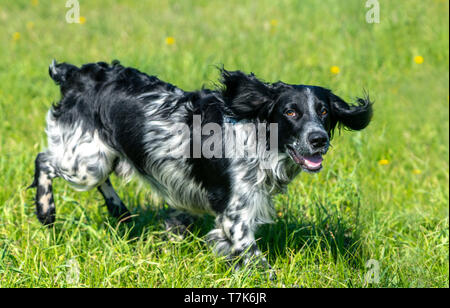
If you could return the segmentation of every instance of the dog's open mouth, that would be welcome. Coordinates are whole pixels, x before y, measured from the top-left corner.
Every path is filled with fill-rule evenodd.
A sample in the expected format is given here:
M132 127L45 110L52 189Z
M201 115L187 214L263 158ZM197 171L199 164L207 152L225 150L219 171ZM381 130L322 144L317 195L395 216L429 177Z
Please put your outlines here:
M310 155L301 155L294 149L290 147L288 147L288 151L291 157L294 161L297 164L307 171L312 172L316 172L321 171L323 158L321 154L319 153L314 154Z

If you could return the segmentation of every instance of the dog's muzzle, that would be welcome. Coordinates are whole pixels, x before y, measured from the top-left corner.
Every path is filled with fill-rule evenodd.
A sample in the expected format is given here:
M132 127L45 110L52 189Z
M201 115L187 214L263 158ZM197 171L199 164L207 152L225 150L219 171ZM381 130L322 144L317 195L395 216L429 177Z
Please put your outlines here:
M322 132L311 132L307 137L308 150L307 151L299 149L302 148L295 145L298 143L294 143L293 145L287 145L287 149L289 154L295 163L300 166L305 170L309 172L317 172L322 169L323 155L325 155L328 149L329 144L329 140L328 135Z

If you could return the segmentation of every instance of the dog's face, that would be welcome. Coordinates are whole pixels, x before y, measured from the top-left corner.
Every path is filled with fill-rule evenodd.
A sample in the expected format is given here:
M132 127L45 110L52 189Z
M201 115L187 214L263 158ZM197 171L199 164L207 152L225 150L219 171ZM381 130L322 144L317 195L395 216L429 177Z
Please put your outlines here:
M223 93L225 101L237 118L252 118L264 122L277 124L278 144L278 150L289 155L294 162L307 172L319 172L322 168L323 155L327 153L334 130L338 124L353 130L361 130L369 124L372 116L372 104L369 99L358 99L358 105L349 105L329 90L321 87L300 85L291 85L280 82L270 84L262 82L252 75L246 75L239 71L235 72L222 71L225 88Z
M286 86L286 84L275 102L274 107L269 116L269 122L278 124L278 140L279 150L287 153L293 160L296 164L300 165L302 169L308 172L317 172L321 170L322 166L323 155L327 153L329 146L332 121L331 122L330 104L327 91L319 87L301 86Z

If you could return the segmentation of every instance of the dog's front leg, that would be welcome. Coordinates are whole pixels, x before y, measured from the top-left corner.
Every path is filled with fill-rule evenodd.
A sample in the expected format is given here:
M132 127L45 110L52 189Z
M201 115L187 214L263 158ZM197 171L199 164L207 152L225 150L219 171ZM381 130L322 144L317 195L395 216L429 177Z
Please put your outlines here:
M213 246L218 254L230 257L230 259L238 258L236 265L237 269L250 263L262 265L263 267L271 269L267 261L258 248L256 242L254 233L258 224L261 223L260 217L258 217L262 212L253 206L271 206L269 202L263 202L259 204L252 204L252 201L261 201L260 197L248 199L243 196L233 198L226 210L216 218L216 228L208 234L208 239ZM246 199L246 204L240 203ZM271 278L275 275L271 272Z

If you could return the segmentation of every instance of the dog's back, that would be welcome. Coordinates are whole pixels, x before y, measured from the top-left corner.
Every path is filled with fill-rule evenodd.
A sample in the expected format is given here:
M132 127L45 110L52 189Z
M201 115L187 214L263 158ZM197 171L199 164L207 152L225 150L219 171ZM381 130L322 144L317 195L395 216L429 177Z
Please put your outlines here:
M68 63L57 63L54 59L49 68L49 75L61 88L62 95L65 96L68 91L76 91L81 92L89 90L92 87L99 86L114 81L122 83L122 85L130 89L130 91L134 91L145 86L152 85L159 81L156 77L147 75L132 68L126 68L121 65L119 61L114 61L110 64L103 62L85 64L80 68Z

